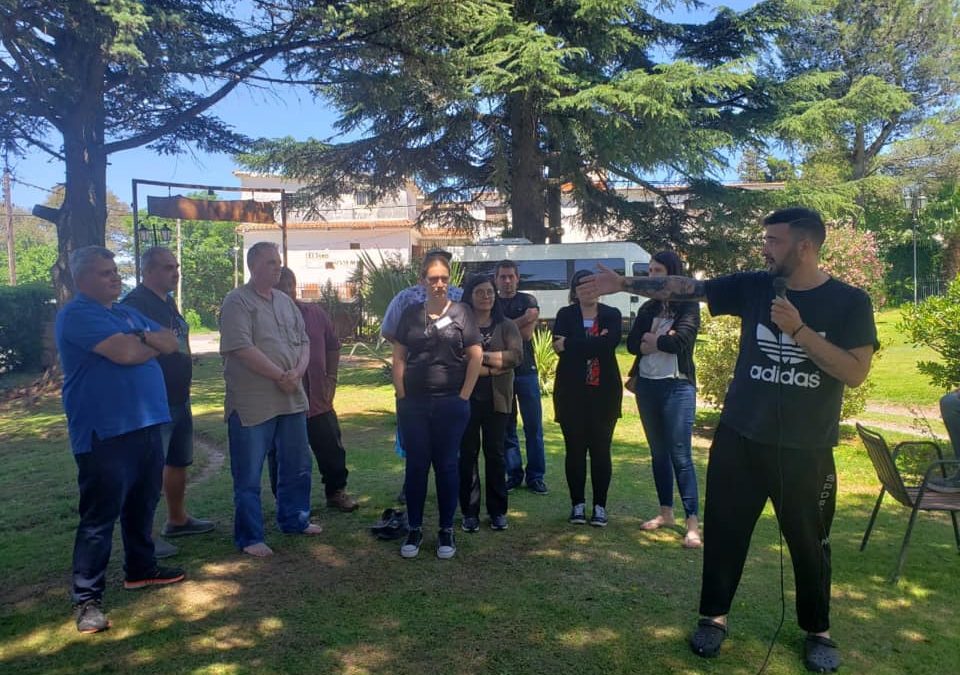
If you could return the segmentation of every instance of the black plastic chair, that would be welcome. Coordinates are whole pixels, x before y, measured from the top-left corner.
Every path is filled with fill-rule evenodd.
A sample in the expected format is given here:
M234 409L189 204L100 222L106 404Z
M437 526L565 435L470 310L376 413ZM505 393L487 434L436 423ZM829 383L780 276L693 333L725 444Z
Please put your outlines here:
M960 468L960 460L954 459L944 460L939 444L929 441L911 441L898 443L891 453L884 438L878 433L856 423L857 431L867 450L881 484L881 489L871 516L860 547L861 552L866 546L885 493L889 493L897 502L910 509L911 513L895 570L889 581L895 584L899 579L914 524L919 511L950 511L957 548L960 553L960 529L958 525L957 514L960 509L960 493L944 493L930 490L928 486L929 480L937 470L941 477L946 477L948 465ZM906 485L901 470L897 465L897 459L903 450L912 448L927 448L935 451L937 459L926 464L919 485Z

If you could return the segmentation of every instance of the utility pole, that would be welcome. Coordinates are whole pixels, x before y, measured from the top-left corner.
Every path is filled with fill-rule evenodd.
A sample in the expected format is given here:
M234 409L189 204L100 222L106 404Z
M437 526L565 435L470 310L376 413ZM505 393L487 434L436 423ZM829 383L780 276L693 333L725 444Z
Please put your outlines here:
M181 228L182 222L180 218L176 218L176 259L178 264L182 265L182 243ZM183 311L182 298L182 286L183 274L181 273L178 278L176 293L176 303L181 312Z
M11 191L11 178L7 156L5 153L4 160L3 187L3 196L6 212L6 231L9 277L10 286L16 286L16 271L13 222L13 209Z

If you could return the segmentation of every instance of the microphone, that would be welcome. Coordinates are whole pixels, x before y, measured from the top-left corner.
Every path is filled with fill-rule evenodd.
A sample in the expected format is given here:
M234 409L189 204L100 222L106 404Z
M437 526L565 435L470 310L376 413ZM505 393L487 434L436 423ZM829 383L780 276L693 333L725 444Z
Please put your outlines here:
M773 287L776 297L781 298L785 298L786 296L787 282L785 278L781 276L778 276L773 279L772 283Z

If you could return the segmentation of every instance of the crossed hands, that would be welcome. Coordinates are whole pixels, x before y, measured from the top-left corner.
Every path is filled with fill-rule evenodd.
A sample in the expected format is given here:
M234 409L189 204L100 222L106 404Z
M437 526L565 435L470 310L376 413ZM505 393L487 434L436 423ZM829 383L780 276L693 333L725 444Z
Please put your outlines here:
M300 376L295 369L291 369L285 371L279 380L275 381L279 389L285 393L290 394L295 393L299 387Z
M652 332L646 332L642 337L640 348L641 354L645 355L658 352L657 342L660 335ZM677 333L674 330L670 330L666 335L674 335Z
M555 352L558 354L564 351L565 347L565 336L557 336L553 341L552 345ZM610 331L607 329L602 329L599 334L600 337L606 336Z

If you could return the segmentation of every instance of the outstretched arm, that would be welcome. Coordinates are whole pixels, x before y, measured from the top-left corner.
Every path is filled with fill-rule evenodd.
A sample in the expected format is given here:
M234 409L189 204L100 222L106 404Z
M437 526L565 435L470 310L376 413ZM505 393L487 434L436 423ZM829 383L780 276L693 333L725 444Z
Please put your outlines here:
M705 299L706 295L704 281L682 276L650 277L624 277L601 264L597 264L600 271L586 278L578 290L592 298L618 292L626 292L658 300L687 301L699 301Z

